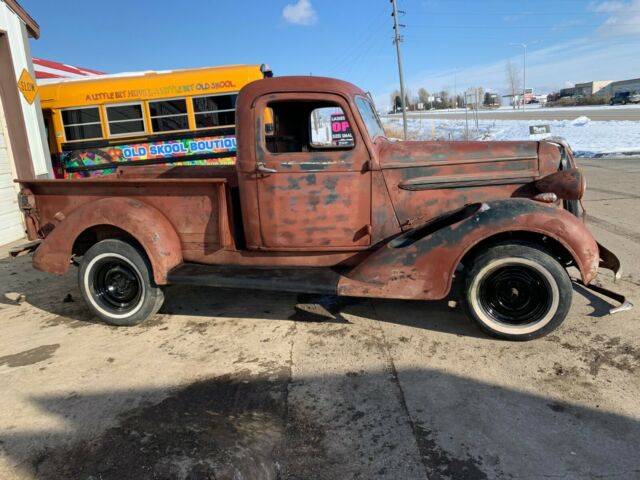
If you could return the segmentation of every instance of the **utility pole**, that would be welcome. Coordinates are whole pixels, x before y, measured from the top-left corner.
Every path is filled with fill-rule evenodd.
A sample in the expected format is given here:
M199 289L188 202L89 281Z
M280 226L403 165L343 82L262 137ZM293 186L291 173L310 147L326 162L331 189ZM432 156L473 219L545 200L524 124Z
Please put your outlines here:
M391 0L393 10L392 15L394 19L394 42L396 46L400 85L402 114L403 122L403 128L404 140L407 140L407 124L406 113L405 96L404 79L402 59L401 54L400 43L402 40L399 30L400 26L404 27L404 25L398 25L398 19L397 0Z

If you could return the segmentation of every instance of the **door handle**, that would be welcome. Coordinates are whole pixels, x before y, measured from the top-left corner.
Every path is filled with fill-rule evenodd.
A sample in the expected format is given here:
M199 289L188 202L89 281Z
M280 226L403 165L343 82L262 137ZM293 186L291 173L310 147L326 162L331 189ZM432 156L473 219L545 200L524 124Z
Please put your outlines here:
M272 173L277 173L277 170L275 169L270 168L266 167L263 163L258 163L256 168L258 172L267 174Z

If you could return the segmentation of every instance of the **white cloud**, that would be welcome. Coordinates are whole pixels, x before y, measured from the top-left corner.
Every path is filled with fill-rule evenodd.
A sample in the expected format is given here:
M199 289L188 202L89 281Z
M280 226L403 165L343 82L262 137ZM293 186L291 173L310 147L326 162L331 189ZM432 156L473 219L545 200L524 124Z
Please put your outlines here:
M600 2L593 2L589 5L590 9L598 13L608 14L608 16L604 22L598 29L597 33L602 36L607 37L633 36L640 35L640 0L632 0L625 2L614 0Z
M289 23L297 25L303 25L305 26L314 24L317 20L317 14L309 0L298 0L297 3L291 4L287 4L282 11L283 18Z
M625 7L625 3L621 1L613 0L608 1L596 2L591 2L589 5L589 9L595 12L602 13L608 13L615 12L619 11Z

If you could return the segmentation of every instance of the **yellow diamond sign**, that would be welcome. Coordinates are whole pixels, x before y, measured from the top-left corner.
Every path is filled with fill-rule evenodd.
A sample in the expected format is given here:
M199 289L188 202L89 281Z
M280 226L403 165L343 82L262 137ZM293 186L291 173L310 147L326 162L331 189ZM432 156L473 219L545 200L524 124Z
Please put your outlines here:
M18 81L18 88L22 93L25 99L29 104L33 103L38 92L38 86L29 73L25 68L23 70Z

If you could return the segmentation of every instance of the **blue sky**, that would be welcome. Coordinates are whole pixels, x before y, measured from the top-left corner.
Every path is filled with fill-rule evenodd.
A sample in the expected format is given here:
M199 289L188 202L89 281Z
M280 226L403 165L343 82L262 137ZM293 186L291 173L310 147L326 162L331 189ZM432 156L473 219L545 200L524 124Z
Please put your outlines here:
M58 1L20 0L23 6L41 25L41 38L31 42L33 56L113 73L153 69L169 69L238 63L269 63L276 75L307 74L337 77L351 81L372 93L381 108L387 106L390 92L398 85L390 0L238 0L234 1L174 0L135 1L127 0L62 0ZM398 0L399 8L407 13L402 17L404 42L402 46L407 88L415 94L421 86L430 91L464 89L475 85L496 91L506 91L505 63L509 58L521 66L522 48L508 44L518 42L528 43L527 84L541 94L572 83L600 79L620 79L640 77L640 0Z

